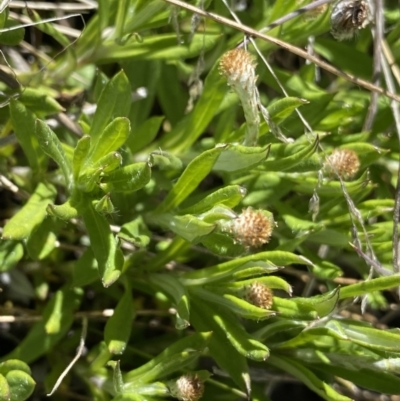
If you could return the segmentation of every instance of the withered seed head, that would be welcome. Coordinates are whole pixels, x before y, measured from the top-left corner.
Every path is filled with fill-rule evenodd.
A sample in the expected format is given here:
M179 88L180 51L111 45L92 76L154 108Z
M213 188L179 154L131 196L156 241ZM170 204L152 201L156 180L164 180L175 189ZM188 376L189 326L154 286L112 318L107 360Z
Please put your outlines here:
M182 401L195 401L199 400L202 396L204 391L204 382L195 374L185 374L178 379L175 384L171 390L172 395Z
M254 80L255 76L255 68L256 64L253 57L250 53L243 49L234 49L229 51L223 55L220 61L219 68L220 72L228 78L228 84L232 84L234 81L238 82L242 82L250 78Z
M360 162L358 157L356 153L349 149L335 149L331 155L327 159L326 168L329 172L333 174L337 174L343 179L349 179L353 178L358 171L360 167Z
M273 302L273 293L271 289L265 285L258 282L254 282L246 288L245 297L246 301L255 306L265 309L271 309Z
M274 222L272 217L268 217L260 210L254 210L250 207L243 210L241 214L237 218L233 220L231 225L230 230L236 241L247 247L259 247L269 242L274 226Z
M372 20L372 12L368 0L340 0L334 4L331 15L331 32L334 37L339 40L351 39L359 29L365 28Z

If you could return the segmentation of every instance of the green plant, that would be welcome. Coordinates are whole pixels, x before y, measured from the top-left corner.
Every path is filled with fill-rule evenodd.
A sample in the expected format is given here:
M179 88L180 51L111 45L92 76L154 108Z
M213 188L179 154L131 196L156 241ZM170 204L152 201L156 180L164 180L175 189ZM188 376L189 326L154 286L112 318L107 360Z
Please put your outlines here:
M389 312L400 283L392 215L397 206L398 141L395 87L383 61L388 96L378 96L375 110L369 89L384 93L378 83L364 83L372 76L374 60L369 51L374 41L369 29L360 30L357 40L338 42L329 34L331 9L325 6L320 14L299 15L267 33L293 46L303 46L314 36L313 51L334 64L340 77L333 76L278 49L272 42L259 41L261 56L267 54L274 60L272 74L267 60L253 54L252 38L245 49L232 50L244 37L222 21L200 18L203 9L225 16L229 11L224 2L194 1L198 16L160 0L101 1L74 42L67 37L77 31L63 31L31 10L30 16L48 40L50 60L39 48L29 68L22 70L11 47L3 49L9 68L3 70L0 145L0 181L4 200L0 265L5 289L2 314L23 321L36 320L32 327L24 324L22 334L12 326L5 330L21 339L19 343L5 342L0 367L0 389L5 400L25 400L34 389L27 363L34 366L42 359L49 371L37 392L49 393L59 378L55 391L67 398L76 393L100 400L152 400L170 396L183 400L212 399L268 399L274 389L268 382L255 380L257 372L280 381L286 372L326 400L349 400L357 397L349 383L376 393L397 394L399 386L400 336L388 313L380 323L378 313ZM296 0L254 2L241 17L248 27L263 27L307 3ZM385 52L399 60L399 11L389 3L383 13L390 30L385 39ZM17 23L7 7L1 14L0 44L26 47L22 30L6 30ZM26 376L26 387L14 396L10 374ZM361 90L342 77L344 73L360 78ZM81 341L75 362L65 370ZM350 32L366 25L363 20ZM1 368L15 363L16 369ZM217 368L211 378L210 366Z

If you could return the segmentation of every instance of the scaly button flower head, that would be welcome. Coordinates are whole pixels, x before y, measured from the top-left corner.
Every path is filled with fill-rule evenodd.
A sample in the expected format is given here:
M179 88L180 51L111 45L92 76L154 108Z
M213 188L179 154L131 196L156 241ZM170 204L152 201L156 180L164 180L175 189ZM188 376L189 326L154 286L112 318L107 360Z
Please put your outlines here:
M261 283L257 282L253 282L252 284L246 287L246 291L244 296L245 300L251 304L260 308L267 309L271 309L273 302L273 293L271 289L265 285Z
M230 224L230 233L232 234L236 241L247 247L259 247L269 242L273 230L274 224L273 218L267 216L262 210L254 210L250 207L243 210L241 214L237 218L232 220Z
M171 390L171 394L175 397L182 401L195 401L199 400L202 396L204 391L204 384L202 380L195 374L185 374L178 379L175 384Z
M327 158L327 162L325 165L327 170L333 174L337 174L343 179L350 179L354 177L358 171L360 167L360 162L358 157L356 153L349 149L337 149Z

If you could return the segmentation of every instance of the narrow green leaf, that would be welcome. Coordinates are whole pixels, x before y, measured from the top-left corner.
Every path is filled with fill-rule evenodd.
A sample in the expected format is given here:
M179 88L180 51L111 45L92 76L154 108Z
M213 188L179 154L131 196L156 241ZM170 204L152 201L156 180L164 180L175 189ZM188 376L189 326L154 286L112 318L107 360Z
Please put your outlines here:
M233 208L239 204L246 194L246 189L238 185L229 185L214 192L204 197L198 202L193 205L180 210L179 211L180 214L198 214L203 213L217 205L220 204L224 205L230 208Z
M248 319L258 320L256 321L267 319L275 315L274 311L269 310L257 307L235 296L229 294L225 294L221 295L201 288L197 288L192 290L197 296L205 301L217 304L228 309L236 315Z
M183 165L181 159L175 156L170 153L162 151L153 151L150 156L151 163L152 165L156 165L161 170L181 170Z
M352 401L351 399L338 393L331 387L315 375L315 374L300 363L291 358L286 357L281 355L277 356L271 355L268 361L268 363L296 377L304 383L308 387L322 398L328 401Z
M319 143L319 138L317 137L315 141L292 155L274 160L267 161L263 163L262 168L268 171L282 171L291 168L295 166L299 163L302 162L309 157L315 152L318 147Z
M45 154L52 158L58 165L61 169L63 173L66 185L70 188L72 183L72 167L64 152L64 151L58 138L52 130L48 126L46 123L40 120L36 120L35 129L35 133L38 139L39 144Z
M121 168L110 173L103 177L100 186L105 192L132 192L137 191L145 186L150 181L151 175L151 168L148 162L138 162Z
M129 286L126 285L125 291L114 311L113 315L107 321L104 331L104 338L109 350L113 354L122 354L125 350L130 336L134 314L132 294Z
M175 208L181 204L198 186L203 179L207 176L224 148L222 147L218 147L213 149L205 151L190 162L174 186L157 210L159 212L165 212Z
M130 222L125 223L121 228L120 233L119 231L118 237L123 239L133 244L137 247L141 248L145 248L150 243L150 239L151 233L144 222L142 217L138 217Z
M120 276L124 261L124 258L122 252L118 246L117 241L112 233L109 225L104 216L95 211L92 205L89 203L87 207L81 212L89 235L92 249L97 261L100 276L105 287L108 287L116 281Z
M181 120L162 140L160 144L161 148L173 149L177 151L182 151L190 147L198 138L213 118L221 103L227 90L227 86L226 81L219 75L218 64L217 62L206 78L203 91L194 108L191 113Z
M87 167L93 167L93 164L97 162L102 158L109 154L118 150L125 142L128 137L130 130L130 124L128 119L124 117L117 117L108 124L101 133L96 141L92 141L93 146L87 158L86 163Z
M307 100L294 97L283 97L285 98L279 99L267 107L270 116L276 124L280 124L282 122L292 114L294 110L302 105L309 103Z
M15 29L8 31L0 33L0 43L7 46L17 46L24 39L25 31L24 27L19 29ZM21 25L19 21L16 21L8 18L5 22L5 24L1 24L1 28L9 28L19 26ZM2 13L5 18L7 13ZM2 1L3 5L7 0Z
M55 222L51 218L47 218L43 220L43 221L31 234L26 244L29 255L32 259L37 260L41 260L47 257L55 248L57 239Z
M251 383L248 364L246 358L236 350L236 349L227 339L227 333L222 331L219 327L215 327L208 347L213 358L222 369L228 372L234 382L249 396L251 392ZM211 315L204 313L202 302L193 302L191 310L191 322L198 332L199 331L208 330L213 323L210 324Z
M81 170L88 155L91 143L91 138L89 135L85 135L81 138L80 138L74 150L73 157L72 165L73 171L73 175L75 182L78 178Z
M13 359L20 359L26 363L30 363L49 352L60 340L64 338L74 320L73 312L79 307L82 295L82 290L78 289L72 290L64 288L58 292L62 292L62 304L63 306L60 318L59 331L51 334L47 333L45 329L46 323L54 311L55 304L59 299L57 295L50 300L42 313L43 317L43 321L39 321L32 327L27 335L12 352L1 358L2 360Z
M33 231L44 219L46 215L46 209L48 204L54 201L56 190L51 184L45 183L39 183L34 192L31 196L28 201L7 223L4 227L3 234L3 239L18 240L23 240L28 238Z
M152 142L157 135L158 132L165 117L151 117L142 124L137 128L133 130L127 141L127 144L132 153L134 154L141 150Z
M10 104L11 121L16 135L21 146L35 174L45 171L47 164L47 158L40 147L37 139L34 134L35 120L35 115L20 102L11 99Z
M73 276L72 287L83 287L94 282L99 279L99 274L97 262L90 247L86 249L86 250L76 263L74 265Z
M311 297L305 298L303 297L293 298L293 301L300 305L304 307L310 307L317 312L319 318L326 316L332 312L336 306L340 296L339 288L335 288L335 289L327 293Z
M92 139L92 146L96 147L98 143L100 136L103 132L111 118L120 117L127 117L129 113L131 101L131 91L130 84L124 72L120 71L110 80L102 92L97 107L90 130L90 135Z
M203 333L205 332L191 335L177 341L167 348L164 351L147 363L138 368L127 373L125 377L125 383L131 382L137 384L141 384L146 382L150 382L183 367L184 366L179 367L179 363L186 364L191 362L196 359L209 343L212 333ZM168 368L169 371L163 371L163 367ZM174 357L174 358L171 364L171 358Z
M149 281L157 288L158 288L168 296L176 306L179 316L182 321L180 320L178 329L184 329L190 324L189 297L185 287L180 283L178 279L170 275L162 274L152 274L148 276Z
M200 285L230 278L237 271L253 267L263 267L265 273L272 272L278 270L278 266L283 266L291 264L297 264L308 265L312 263L307 259L289 252L279 251L271 251L267 252L262 252L240 258L198 270L194 272L185 273L181 276L181 280L186 285Z
M58 113L65 110L55 99L43 93L43 90L34 88L27 87L23 89L20 96L18 100L22 103L29 109L36 113L46 114L53 114Z
M46 212L51 216L57 217L58 218L62 220L69 220L78 216L78 211L74 205L75 201L74 197L70 197L64 204L60 205L55 205L51 204L51 203L47 205Z
M214 165L212 170L216 171L233 172L248 170L256 167L267 159L269 151L270 145L262 147L253 147L234 144L228 144L223 151Z
M1 262L0 268L0 272L3 272L12 269L24 255L24 251L23 246L20 242L10 241L0 241L0 258Z
M200 219L199 219L192 215L176 216L169 214L162 214L158 215L155 215L154 221L158 221L158 224L166 227L186 240L190 242L194 243L198 241L203 237L211 233L215 228L214 224L207 223Z
M390 276L380 277L354 284L343 287L340 291L340 299L345 299L351 297L355 297L366 294L376 291L381 291L386 290L400 286L400 275L396 274Z

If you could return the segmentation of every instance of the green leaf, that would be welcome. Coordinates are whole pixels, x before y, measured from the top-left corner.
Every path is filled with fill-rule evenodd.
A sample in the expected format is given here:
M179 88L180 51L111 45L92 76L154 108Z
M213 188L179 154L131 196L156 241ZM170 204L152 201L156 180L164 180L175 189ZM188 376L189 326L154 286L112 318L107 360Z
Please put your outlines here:
M270 116L276 124L279 124L287 118L293 113L295 109L302 105L310 103L306 100L295 97L285 97L278 100L268 106L268 111Z
M130 287L126 284L124 294L121 298L111 317L107 321L104 331L104 338L109 350L111 354L121 354L125 351L130 335L134 316L133 301Z
M179 210L179 214L198 214L203 213L211 209L215 206L221 204L226 206L230 208L233 208L239 204L246 194L246 189L238 185L229 185L214 192L204 197L198 202L191 206Z
M241 171L257 167L260 164L265 161L268 156L270 145L262 147L250 147L248 146L228 144L224 149L213 167L214 172L215 171L234 172Z
M42 260L48 256L56 247L57 236L55 232L56 228L54 221L50 218L46 218L30 235L28 240L26 244L29 255L32 259L37 260Z
M86 208L81 212L90 238L91 247L96 258L100 277L104 286L108 287L114 283L120 276L124 261L123 255L120 249L107 221L104 216L95 211L92 205L88 204Z
M151 168L148 162L138 162L121 168L110 173L103 177L100 186L104 192L133 192L143 188L150 180L151 176Z
M153 151L150 156L151 164L159 167L160 170L181 170L183 165L181 159L167 152L161 151Z
M62 220L69 220L78 216L78 211L74 204L75 200L75 197L70 197L64 204L60 205L55 205L51 204L51 203L47 205L46 212L51 216L57 217L58 218Z
M30 375L25 372L18 370L12 370L5 375L9 387L10 397L10 401L25 401L30 397L34 390L36 383Z
M24 255L24 251L23 246L21 243L13 241L0 241L0 259L2 262L0 266L0 272L3 272L12 269Z
M203 237L211 233L215 228L214 224L207 223L200 219L199 219L192 215L176 216L169 214L156 215L154 221L158 221L158 224L166 227L186 240L190 242L194 243L198 241Z
M315 375L315 374L300 363L293 359L281 355L277 356L271 355L268 361L268 363L292 375L300 380L308 387L322 398L328 401L352 401L351 399L338 393L331 387Z
M209 343L212 333L197 333L178 340L167 348L160 354L147 363L138 368L127 373L125 377L125 382L127 386L131 383L137 385L154 381L172 373L177 370L181 369L195 360L201 353Z
M150 237L151 233L145 224L142 217L138 217L130 222L124 224L121 228L120 232L118 233L118 237L127 241L134 244L136 247L143 248L147 247L150 242Z
M46 208L49 203L53 202L56 194L56 189L51 184L45 183L39 183L28 201L7 223L4 227L3 234L3 239L18 240L23 240L28 238L34 230L44 219L46 215Z
M325 196L337 196L341 190L341 186L339 181L332 181L324 180L321 186L317 178L309 177L304 177L301 181L295 180L293 190L308 194L313 194L315 188L318 188L318 194ZM360 178L354 181L345 183L347 191L349 195L354 195L362 189L368 186L369 182L367 173L364 173ZM287 179L292 179L288 174Z
M36 113L48 115L49 114L53 114L61 112L65 110L54 98L43 93L43 89L39 89L31 88L27 87L22 90L21 94L18 99L22 103L30 110Z
M16 29L0 33L0 43L7 46L17 46L24 38L25 34L25 30L26 29L22 28L20 29ZM9 19L7 19L2 27L7 28L15 27L16 26L21 25L20 22ZM7 13L3 13L4 15Z
M400 275L396 274L390 276L380 277L368 280L358 283L346 286L340 289L340 299L343 299L351 297L356 297L361 295L368 294L375 291L381 291L386 290L400 286Z
M228 309L236 315L248 319L258 320L256 321L267 319L275 315L275 312L255 306L235 296L228 294L219 295L205 289L197 288L192 290L197 296L205 301L217 304Z
M2 360L13 359L20 359L26 363L30 363L49 352L61 339L63 339L73 323L74 318L73 313L78 307L80 303L82 295L82 290L78 289L72 290L64 288L57 292L53 298L49 301L42 313L43 317L43 321L39 321L32 327L27 335L12 352L1 358ZM45 328L47 320L54 318L59 321L59 332L47 333ZM55 308L57 302L58 306L61 298L62 305L61 313L59 307ZM56 317L53 313L60 313L60 317ZM60 296L56 294L61 293L63 294Z
M100 136L103 132L111 118L122 117L127 117L129 113L131 101L131 91L130 84L124 72L120 71L111 79L103 90L100 97L90 130L90 135L92 139L92 145L94 149L98 144Z
M75 181L78 180L79 175L88 155L91 144L91 138L89 135L85 135L81 138L80 138L74 150L73 157L72 165L73 171L73 176Z
M141 150L151 143L152 143L161 127L164 117L152 117L148 119L144 122L137 128L133 130L127 141L127 144L133 154L134 154Z
M3 374L0 374L0 399L4 401L10 401L11 398L10 389L7 381Z
M70 188L72 183L72 167L70 162L66 156L59 140L55 133L50 129L46 123L40 120L36 120L35 129L35 133L38 139L39 144L45 154L52 158L58 165L61 169L63 173L66 185Z
M24 362L20 360L16 359L9 359L4 362L0 363L0 374L6 375L4 374L6 374L12 370L19 370L31 375L31 370L29 366Z
M128 119L124 117L118 117L111 121L104 129L98 137L96 141L92 140L92 147L86 160L86 167L94 167L93 164L97 162L102 158L109 154L118 150L125 142L128 137L130 130L130 124Z
M173 149L178 152L189 148L198 138L213 118L221 103L227 90L226 81L220 76L217 62L208 75L205 81L203 91L193 110L174 127L162 140L160 144L160 148Z
M302 149L297 152L292 154L289 156L273 160L267 161L263 163L262 168L268 171L283 171L292 168L309 157L313 155L313 153L317 150L319 143L319 138L317 137L315 141L307 146L303 147Z
M94 256L91 248L87 248L86 250L76 263L74 265L72 287L83 287L97 280L98 280L99 274L97 262Z
M208 347L213 358L222 369L229 373L234 382L250 396L251 391L251 383L248 364L246 358L241 354L237 350L227 339L227 333L222 331L217 325L214 330ZM203 302L193 302L191 310L191 320L193 325L197 331L207 330L213 323L209 321L213 316L203 312Z
M256 340L249 334L245 330L243 326L231 312L220 307L211 307L208 303L203 301L198 298L192 297L192 304L197 304L196 309L202 311L203 316L202 321L207 323L207 330L218 331L224 333L228 340L239 353L244 357L258 361L263 361L269 357L269 349L263 344ZM196 330L196 320L192 320Z
M10 110L11 120L15 133L22 148L35 174L45 171L47 164L47 158L40 147L37 139L34 134L35 120L35 115L21 103L12 99L10 100Z
M332 312L336 306L340 296L339 287L329 292L319 295L311 297L305 298L306 297L293 298L294 302L303 307L309 307L316 311L319 318L326 316Z
M176 307L179 317L177 321L176 328L181 330L189 326L190 319L190 315L189 296L187 292L185 287L180 283L178 279L170 275L162 274L151 274L148 278L151 283L157 288L159 289L169 297Z
M175 208L181 204L198 186L203 179L208 175L223 149L223 147L218 147L213 149L205 151L190 162L172 189L161 204L157 209L158 212L165 212Z
M307 259L289 252L279 251L269 251L247 256L198 270L193 272L185 273L181 276L181 281L186 285L202 285L208 283L225 280L228 281L233 274L239 271L254 267L261 267L265 273L273 272L279 269L277 266L282 266L290 264L300 264L305 265L312 264Z

